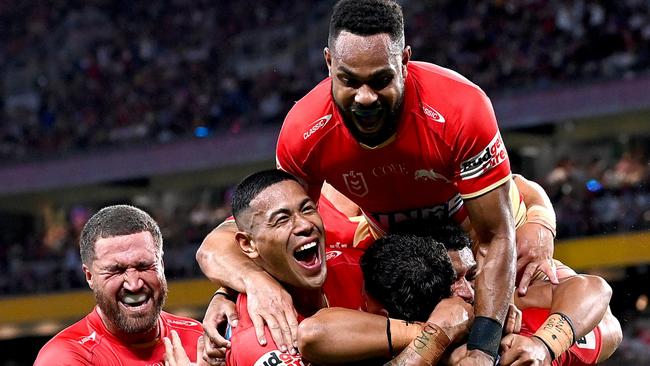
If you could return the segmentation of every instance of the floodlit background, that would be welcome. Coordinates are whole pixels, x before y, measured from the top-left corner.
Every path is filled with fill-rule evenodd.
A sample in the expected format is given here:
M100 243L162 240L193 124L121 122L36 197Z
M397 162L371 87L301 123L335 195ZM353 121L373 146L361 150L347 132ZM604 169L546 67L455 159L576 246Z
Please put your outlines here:
M82 225L98 208L115 203L130 203L148 210L161 225L165 239L165 264L171 291L167 309L199 319L213 289L201 275L193 256L204 236L229 213L228 205L233 185L250 172L274 166L274 146L282 119L293 103L327 75L322 57L332 1L193 1L187 0L109 1L54 1L0 1L0 365L31 365L40 346L60 329L84 316L93 306L92 294L83 282L77 240ZM650 361L650 264L650 2L643 0L596 1L590 0L503 0L443 1L405 0L406 37L415 58L455 69L479 85L491 96L514 170L542 184L554 202L559 224L555 256L581 271L605 276L614 289L611 307L624 327L624 343L607 365L641 365Z

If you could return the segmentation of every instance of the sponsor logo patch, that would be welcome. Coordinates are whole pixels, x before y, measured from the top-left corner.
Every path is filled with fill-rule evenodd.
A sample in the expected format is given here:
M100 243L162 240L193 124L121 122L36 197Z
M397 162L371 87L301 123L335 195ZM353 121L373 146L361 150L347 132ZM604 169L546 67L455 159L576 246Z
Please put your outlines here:
M466 160L461 163L460 175L462 180L465 180L477 177L494 168L507 159L507 153L499 132L497 132L491 142L478 154Z
M283 365L302 366L306 365L303 363L300 355L292 355L288 353L283 353L277 350L273 350L261 356L254 364L254 366L270 366Z
M346 186L349 192L354 195L359 197L363 197L368 194L368 189L363 173L359 172L351 171L342 175Z
M309 137L320 129L326 126L326 125L332 117L332 114L329 114L318 119L311 124L311 126L308 131L304 132L303 135L303 139L305 140L309 138Z
M440 219L447 217L451 217L461 209L463 205L463 201L459 194L456 194L446 203L430 207L384 213L372 213L371 216L384 228L390 228L391 226L404 221L411 220L419 220Z
M424 103L422 103L422 108L424 113L431 119L436 122L443 123L445 123L445 118L437 111L432 107Z
M199 325L199 324L200 323L186 320L173 320L171 319L167 321L171 324L175 324L178 325L187 326L189 327Z
M88 342L95 342L96 340L96 332L92 332L91 334L82 338L78 341L79 343L79 344L83 345Z
M332 260L333 259L341 255L342 253L341 251L333 250L326 252L326 261Z

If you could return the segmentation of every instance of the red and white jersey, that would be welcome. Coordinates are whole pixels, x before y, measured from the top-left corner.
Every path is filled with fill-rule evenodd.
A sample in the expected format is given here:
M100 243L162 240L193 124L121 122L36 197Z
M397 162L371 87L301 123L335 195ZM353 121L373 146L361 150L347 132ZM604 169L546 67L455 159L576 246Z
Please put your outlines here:
M262 346L258 343L253 324L247 310L247 299L246 294L240 294L236 304L239 317L238 327L232 328L231 348L226 353L226 364L244 366L257 365L261 366L278 365L305 365L300 355L293 356L288 353L281 353L271 337L270 331L265 327L266 346ZM363 252L358 250L342 249L340 250L327 250L327 278L322 288L330 307L343 307L356 310L361 308L363 303L362 292L362 276L359 264L359 259ZM298 321L302 321L304 317L299 314Z
M196 352L197 340L203 334L202 324L193 319L178 316L162 311L158 322L161 330L160 337L150 345L144 346L131 347L114 336L107 330L96 309L78 322L63 330L46 343L40 351L35 361L34 366L78 365L114 366L123 365L163 366L165 349L162 337L171 337L171 330L177 331L186 352L192 362L196 362Z
M552 362L552 366L578 366L595 365L597 361L602 348L602 339L600 329L598 326L596 328L583 337L579 339L565 352ZM549 315L549 309L535 308L522 309L522 326L520 334L529 337L533 335L537 330L546 320Z
M429 63L409 62L402 109L396 135L380 146L371 148L358 143L345 126L331 95L331 79L327 78L295 104L285 119L278 141L276 156L278 167L295 175L307 183L310 196L319 197L322 182L326 181L357 204L382 229L387 229L393 223L412 218L453 216L460 222L466 215L461 199L477 197L505 183L510 177L510 165L490 101L482 90L455 72Z
M363 216L348 217L334 206L325 196L321 195L318 204L318 210L323 222L325 230L325 240L327 248L332 249L344 249L349 248L365 250L376 239L374 234L368 224L367 219Z

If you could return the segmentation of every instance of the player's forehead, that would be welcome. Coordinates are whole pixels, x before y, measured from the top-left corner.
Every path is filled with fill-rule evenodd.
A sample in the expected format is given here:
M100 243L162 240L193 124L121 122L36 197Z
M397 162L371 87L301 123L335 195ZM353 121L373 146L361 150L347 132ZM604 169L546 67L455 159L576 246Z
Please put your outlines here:
M331 50L333 63L336 68L345 68L354 70L359 68L379 70L385 68L396 67L399 62L401 53L401 49L397 42L393 41L387 33L383 33L372 35L358 35L343 30L336 39Z
M476 265L476 261L470 248L467 247L460 250L451 250L447 252L451 260L452 265L455 271L458 273L466 272Z
M138 265L147 262L153 262L156 260L158 251L151 233L147 231L143 231L134 234L114 236L105 238L98 238L95 244L95 256L93 263L96 267L101 268L118 264L122 266Z
M297 182L293 180L285 180L269 186L263 190L252 200L249 205L256 215L267 216L280 209L292 209L302 204L305 200L309 198L304 188Z

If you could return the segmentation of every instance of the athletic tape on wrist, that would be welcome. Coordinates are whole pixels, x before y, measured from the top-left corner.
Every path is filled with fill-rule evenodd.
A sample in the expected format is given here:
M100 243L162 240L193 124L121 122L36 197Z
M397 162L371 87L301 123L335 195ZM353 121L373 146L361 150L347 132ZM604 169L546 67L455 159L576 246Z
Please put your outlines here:
M543 206L539 205L533 205L528 207L526 213L526 222L533 223L537 223L545 227L551 231L553 236L556 237L556 220L555 213L547 208Z
M440 360L446 349L452 341L443 330L437 325L428 321L423 327L420 335L414 339L411 346L413 350L421 356L426 363L430 365L435 364Z
M474 318L474 321L469 336L467 344L468 351L474 349L479 350L487 354L496 359L501 339L503 328L500 322L492 318L480 316Z
M559 313L554 313L549 315L545 322L540 327L533 336L540 339L549 349L552 358L554 359L558 357L575 343L575 331L572 322L565 314Z

